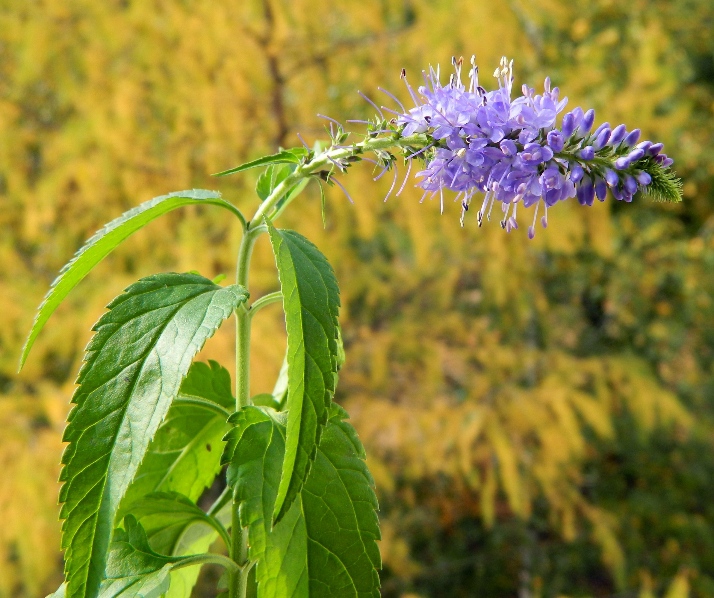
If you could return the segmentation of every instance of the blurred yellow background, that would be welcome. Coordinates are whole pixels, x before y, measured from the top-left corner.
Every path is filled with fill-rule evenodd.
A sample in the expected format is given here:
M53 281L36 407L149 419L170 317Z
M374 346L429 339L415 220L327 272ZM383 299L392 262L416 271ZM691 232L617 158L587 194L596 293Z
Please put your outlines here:
M150 197L192 187L218 189L248 214L255 209L254 173L214 180L209 174L298 142L297 131L310 142L325 137L317 112L343 120L372 116L357 89L384 103L379 85L405 98L399 70L405 67L413 84L430 63L447 68L452 56L476 54L485 85L502 54L515 59L516 81L540 88L547 74L574 105L596 108L596 121L642 128L643 138L663 141L685 183L683 205L662 205L640 198L631 205L600 204L586 209L571 201L552 210L549 228L530 243L523 230L507 235L495 224L478 229L474 217L461 230L458 205L448 204L444 215L409 185L401 197L382 202L390 181L372 182L369 165L357 166L345 181L356 205L331 188L323 230L317 190L310 187L284 216L282 226L295 228L315 242L335 265L343 296L342 322L347 359L336 398L347 407L367 449L382 508L383 595L396 596L714 596L714 337L713 272L714 6L710 0L503 0L366 0L348 3L317 0L243 0L217 3L182 0L3 0L0 11L0 469L0 598L43 597L61 582L57 493L62 429L88 332L109 300L137 278L159 271L197 270L208 277L232 273L239 232L211 209L188 208L157 221L124 244L76 289L47 325L21 375L15 374L20 348L36 308L61 265L102 224ZM269 308L254 323L253 391L270 391L286 346L279 308ZM252 296L277 288L268 244L257 249ZM225 326L201 354L231 367L232 326ZM212 596L206 583L194 595Z

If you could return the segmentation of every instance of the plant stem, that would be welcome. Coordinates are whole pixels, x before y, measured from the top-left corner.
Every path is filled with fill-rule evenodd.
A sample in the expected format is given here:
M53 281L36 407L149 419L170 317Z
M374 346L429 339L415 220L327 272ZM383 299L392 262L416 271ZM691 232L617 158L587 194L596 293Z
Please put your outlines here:
M273 303L278 302L282 300L282 291L277 291L263 296L256 300L250 307L249 314L251 318L262 308Z
M299 167L278 185L274 189L270 196L263 201L254 216L253 222L260 221L265 217L271 219L274 215L273 211L279 201L304 178L311 176L325 168L330 168L334 167L334 161L360 155L374 150L409 147L422 148L429 142L424 134L416 134L409 137L402 138L397 135L386 137L372 138L350 146L331 149L316 155L311 161Z
M250 313L242 304L236 312L236 411L250 404L250 340L251 325ZM230 577L229 588L229 598L245 598L249 571L247 529L241 527L237 503L233 501L232 512L230 556L240 569L236 570ZM258 236L266 230L264 226L258 225L252 228L248 222L240 247L237 261L236 282L245 288L248 289L249 267L254 244Z

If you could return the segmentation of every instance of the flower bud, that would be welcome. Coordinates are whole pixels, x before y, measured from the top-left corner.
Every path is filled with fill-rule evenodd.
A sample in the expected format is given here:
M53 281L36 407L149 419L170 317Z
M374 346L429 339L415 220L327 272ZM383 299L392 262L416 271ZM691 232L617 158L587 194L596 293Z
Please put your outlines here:
M615 161L614 165L617 170L623 170L629 167L630 163L629 159L625 156L626 157L621 157L616 160Z
M593 147L596 151L600 149L606 145L609 139L612 131L608 128L603 128L596 137L595 141L593 143Z
M586 146L577 153L578 157L584 160L592 160L595 154L594 150L592 146Z
M567 113L563 118L562 126L561 128L562 132L565 137L570 137L574 131L575 127L574 119L572 113Z
M624 145L628 146L632 146L636 144L639 139L641 133L640 129L635 129L626 135L624 141Z
M618 145L624 138L626 134L626 128L624 124L619 124L612 132L608 144L612 146Z
M595 185L595 189L596 195L599 201L604 201L606 197L607 193L607 185L604 179L598 179Z
M589 109L584 115L582 120L578 128L581 135L583 136L587 135L590 131L592 127L594 121L595 113L594 109Z
M619 177L612 169L607 169L605 172L605 179L608 186L612 188L616 187L619 182Z
M650 175L647 172L641 171L636 174L636 176L637 182L642 186L646 186L650 184L652 179Z

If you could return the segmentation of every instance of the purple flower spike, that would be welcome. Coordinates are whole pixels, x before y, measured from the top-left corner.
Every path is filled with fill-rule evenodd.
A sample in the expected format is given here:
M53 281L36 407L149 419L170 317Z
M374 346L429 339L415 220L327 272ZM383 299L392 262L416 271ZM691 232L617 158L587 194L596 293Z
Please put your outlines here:
M555 153L559 152L563 149L564 145L564 135L558 130L556 129L549 132L547 136L547 142L550 147Z
M635 129L628 133L624 140L624 145L630 147L636 144L639 139L641 133L640 129Z
M533 238L538 217L543 227L547 226L547 209L576 196L579 203L590 206L596 198L604 202L609 187L616 200L629 201L643 187L653 186L654 168L665 167L673 162L662 150L662 144L638 143L640 132L637 128L628 134L624 123L612 129L608 123L600 124L592 134L595 112L577 107L564 114L558 125L558 115L564 111L567 99L559 97L560 91L546 80L542 94L525 84L521 96L513 97L513 65L503 57L495 74L498 87L488 92L479 82L478 70L473 60L466 82L462 81L462 61L454 61L455 73L442 85L436 68L425 74L425 84L416 91L407 85L415 107L408 110L398 104L397 119L385 125L383 114L378 115L380 127L409 138L403 147L416 148L406 158L424 160L427 164L416 173L425 197L440 197L443 206L444 190L456 192L462 207L462 225L477 192L485 194L480 209L474 210L480 226L495 210L504 213L499 222L506 231L518 230L517 211L533 208L533 223L528 229L528 238ZM387 170L393 163L378 153L378 165Z
M609 141L609 146L615 146L619 144L624 138L627 132L624 124L619 124L612 132Z
M595 149L591 146L586 146L577 153L578 157L584 160L588 161L593 159L595 155Z
M663 168L664 167L668 167L671 166L674 162L674 160L672 158L668 157L666 157L662 163Z

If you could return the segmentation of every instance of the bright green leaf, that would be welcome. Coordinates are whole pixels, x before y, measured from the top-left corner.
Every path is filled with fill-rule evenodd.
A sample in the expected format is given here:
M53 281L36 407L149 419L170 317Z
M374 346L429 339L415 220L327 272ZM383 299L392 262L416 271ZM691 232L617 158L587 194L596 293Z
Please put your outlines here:
M309 472L334 393L337 368L337 321L340 303L338 286L332 269L327 260L313 244L294 231L276 229L268 223L270 235L279 275L286 318L288 375L288 389L287 406L289 415L287 425L287 442L279 491L275 506L274 520L279 521L299 492Z
M124 240L150 222L163 214L179 207L194 204L209 204L221 206L235 213L244 222L244 218L234 206L221 198L219 193L205 190L188 190L157 197L141 204L112 221L92 236L63 268L51 286L39 309L32 327L22 351L19 368L22 368L37 337L51 315L68 294L95 266Z
M81 598L94 595L100 583L117 509L144 456L151 440L173 401L195 355L223 321L248 297L246 291L239 286L221 287L198 275L183 274L163 274L148 277L132 285L109 305L110 311L103 316L95 327L96 333L87 349L86 361L81 370L64 439L69 442L62 459L64 466L60 479L64 484L61 491L63 527L62 547L66 549L66 572L69 598Z
M224 176L247 170L253 168L271 164L299 164L302 160L308 156L308 150L301 148L294 148L290 150L282 150L276 154L265 156L239 166L215 174L212 176Z
M227 436L226 459L229 463L228 479L236 494L242 525L249 528L250 559L257 561L258 598L349 597L378 597L380 557L377 542L380 536L376 512L377 503L372 480L364 461L364 450L354 430L344 419L347 414L339 407L333 404L330 419L323 433L313 466L301 492L281 520L272 526L272 517L286 444L285 439L288 415L266 408L246 407L231 418L235 426Z
M196 502L206 487L210 486L220 470L220 459L223 448L223 437L228 429L227 418L235 410L235 400L232 395L230 375L227 370L213 360L208 364L197 362L192 365L187 376L181 385L178 396L171 406L165 419L157 431L133 481L126 493L119 514L120 519L127 511L126 507L143 496L155 492L178 492Z

